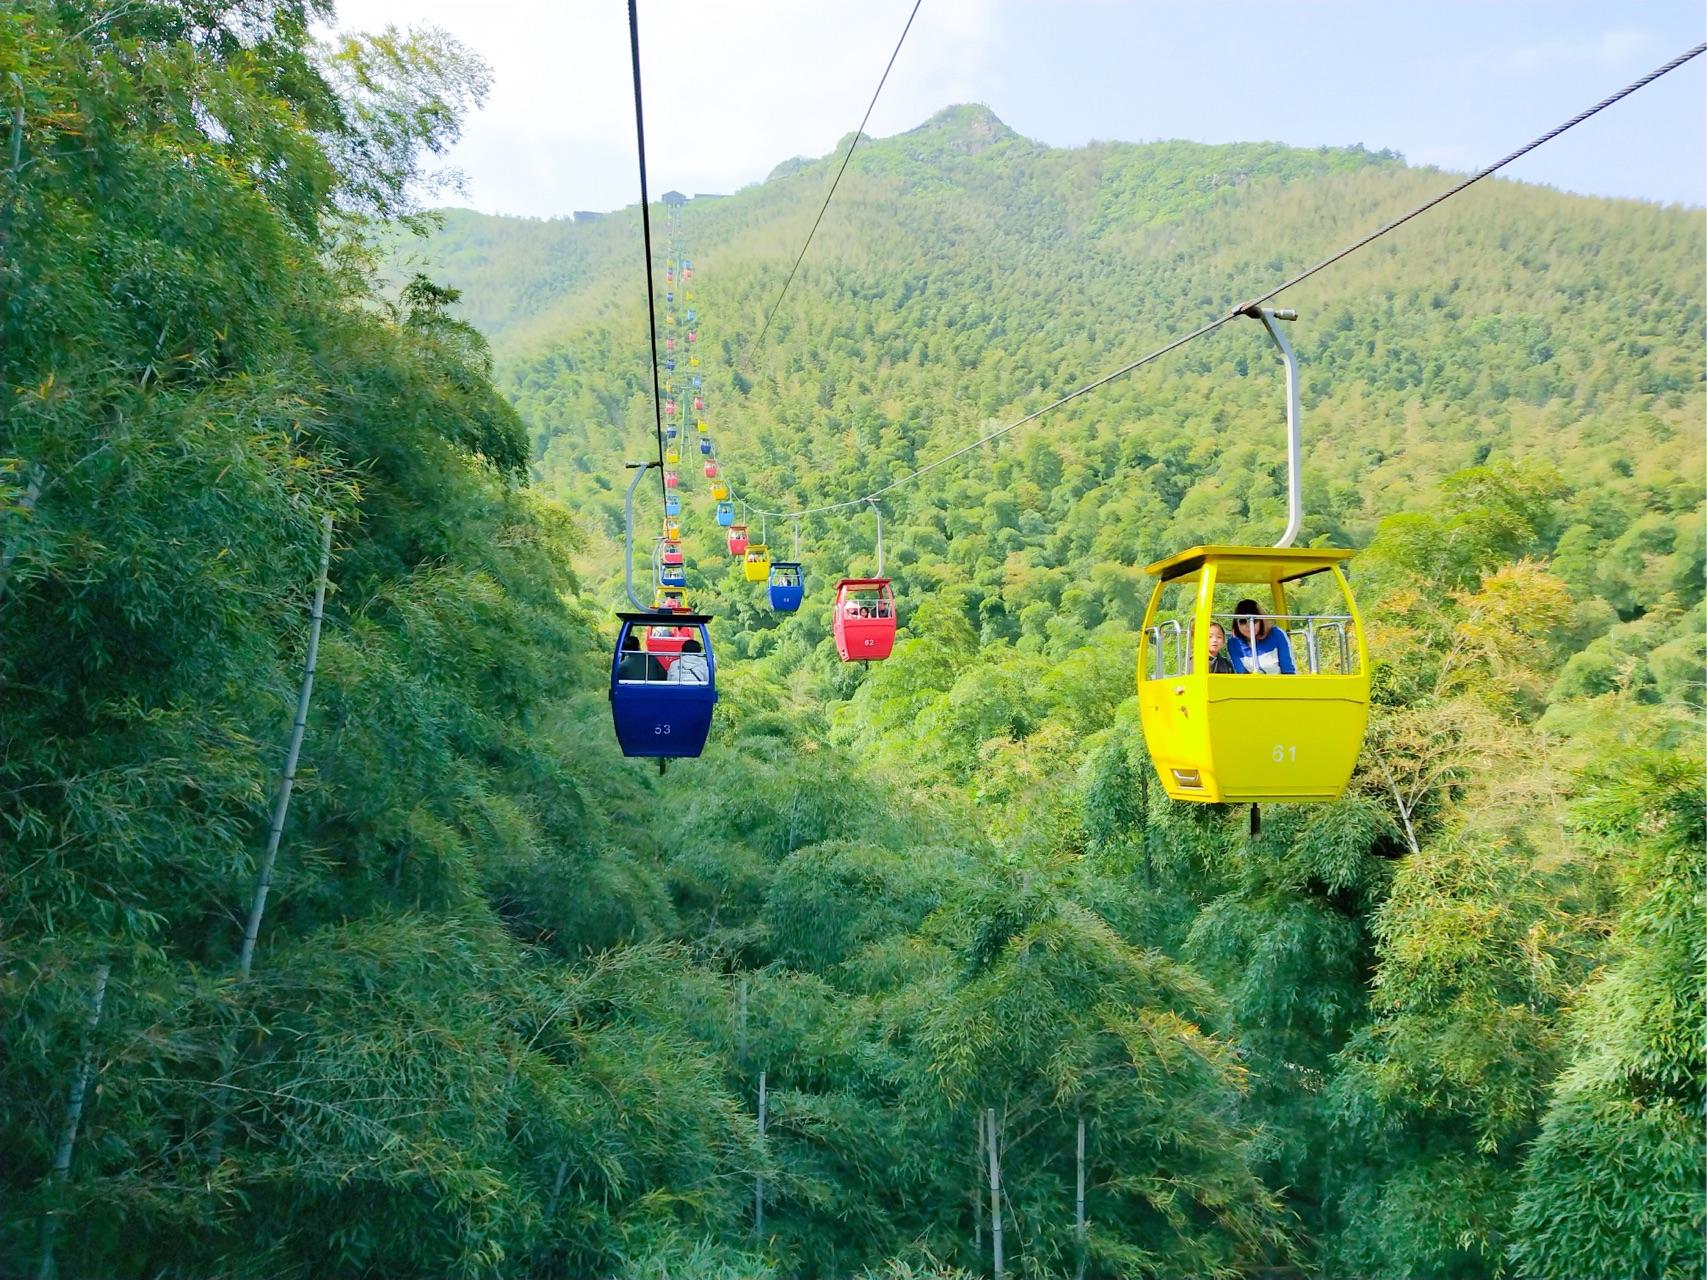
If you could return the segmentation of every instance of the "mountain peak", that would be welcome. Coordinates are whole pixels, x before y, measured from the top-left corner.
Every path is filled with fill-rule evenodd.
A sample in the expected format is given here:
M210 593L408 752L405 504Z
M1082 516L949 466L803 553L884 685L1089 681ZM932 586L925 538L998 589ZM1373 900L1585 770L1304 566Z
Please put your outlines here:
M900 136L914 138L929 137L939 139L958 150L976 151L1000 142L1017 139L1021 136L1010 128L986 105L972 103L952 105L939 110L923 123Z

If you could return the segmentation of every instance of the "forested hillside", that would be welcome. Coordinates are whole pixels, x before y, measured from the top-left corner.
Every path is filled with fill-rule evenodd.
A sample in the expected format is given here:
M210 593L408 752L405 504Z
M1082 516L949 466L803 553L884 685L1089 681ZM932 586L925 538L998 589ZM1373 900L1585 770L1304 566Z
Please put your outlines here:
M1128 941L1185 962L1216 991L1246 1082L1254 1167L1281 1196L1292 1263L1324 1275L1693 1272L1680 1253L1658 1263L1634 1237L1668 1219L1686 1236L1700 1226L1700 1198L1650 1167L1645 1227L1615 1246L1552 1221L1547 1252L1515 1234L1567 1209L1565 1187L1601 1157L1565 1172L1553 1134L1587 1043L1578 1007L1608 978L1607 929L1646 913L1616 888L1635 828L1606 845L1579 814L1595 795L1683 780L1702 701L1701 215L1491 181L1280 300L1298 308L1306 429L1306 539L1363 548L1353 572L1373 619L1379 706L1355 796L1334 809L1271 813L1262 838L1248 841L1242 819L1176 813L1149 782L1129 683L1148 561L1196 541L1272 539L1285 519L1280 361L1256 324L1223 331L885 499L887 550L905 619L897 658L865 672L835 662L824 601L835 576L870 571L874 522L863 511L800 521L801 548L819 607L779 618L724 554L703 491L688 498L689 598L711 612L740 697L708 758L659 793L695 846L750 827L711 797L771 755L812 764L834 749L970 823L1019 885L1071 870L1046 898L1084 904ZM1447 179L1384 153L1161 144L1052 150L1019 138L982 108L963 107L860 150L763 346L753 345L839 157L782 165L765 184L676 215L694 264L709 425L736 497L773 511L855 497L1194 327L1440 189ZM418 254L461 289L500 353L499 379L532 431L538 480L591 522L584 563L614 601L622 461L652 447L635 209L592 225L507 221L453 210ZM1092 1206L1092 1272L1174 1274L1179 1263L1144 1262ZM1055 1134L1016 1167L1063 1161L1080 1098L1060 1088ZM1061 1228L1071 1170L1060 1162L1030 1212ZM844 972L851 959L831 931L787 966ZM1676 1179L1702 1156L1679 1111L1666 1150ZM823 902L790 896L782 928L826 930ZM1033 1109L1018 1064L981 1101ZM990 1022L989 1058L1019 1057L1023 1029ZM549 295L505 282L557 276L564 262L584 279ZM1658 751L1629 779L1605 771L1636 748ZM1041 1039L1055 1053L1072 1040L1053 1008ZM1074 1251L1059 1243L1026 1256L1066 1267ZM776 520L768 541L791 546L793 522Z
M1370 627L1377 701L1360 770L1343 802L1244 813L1165 800L1138 731L1132 660L1149 559L1198 540L1272 540L1284 518L1280 367L1258 326L1243 321L885 499L887 555L904 611L896 657L866 669L834 660L826 583L872 564L871 516L802 521L809 604L778 620L720 552L703 490L687 494L690 599L713 614L722 699L706 756L657 773L616 753L605 696L625 459L653 447L636 209L585 226L446 213L421 240L424 168L486 89L485 68L447 38L385 35L317 48L307 1L135 3L24 3L0 21L0 67L17 69L0 149L4 373L0 486L0 1275L902 1277L991 1274L990 1155L978 1117L994 1113L1007 1274L1029 1276L1694 1277L1702 1271L1702 215L1490 182L1296 291L1307 439L1306 539L1349 544ZM1388 153L1165 144L1048 150L965 106L860 151L764 344L754 342L838 160L789 162L762 184L679 216L697 272L708 416L736 496L770 509L854 496L1199 324L1441 185ZM288 811L278 803L307 670L315 672Z

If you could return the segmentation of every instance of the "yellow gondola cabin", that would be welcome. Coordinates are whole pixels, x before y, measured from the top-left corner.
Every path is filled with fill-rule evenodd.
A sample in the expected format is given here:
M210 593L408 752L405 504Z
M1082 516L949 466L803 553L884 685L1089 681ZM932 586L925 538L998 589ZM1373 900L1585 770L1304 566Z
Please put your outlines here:
M767 547L763 544L749 543L745 550L743 569L744 576L748 582L767 582L769 575L771 562Z
M1166 794L1177 800L1238 803L1328 801L1343 794L1359 755L1367 723L1370 683L1363 626L1341 565L1353 552L1326 548L1196 546L1147 567L1157 581L1142 626L1138 659L1138 688L1144 737ZM1209 633L1212 622L1234 638L1236 598L1255 599L1261 617L1241 634L1278 628L1297 674L1210 670Z

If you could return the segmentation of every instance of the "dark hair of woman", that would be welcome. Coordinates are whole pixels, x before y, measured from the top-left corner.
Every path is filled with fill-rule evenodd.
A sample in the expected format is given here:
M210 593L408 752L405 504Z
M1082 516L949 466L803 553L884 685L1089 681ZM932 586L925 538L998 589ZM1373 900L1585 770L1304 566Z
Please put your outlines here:
M1259 640L1267 636L1271 624L1261 616L1262 611L1254 600L1244 599L1239 601L1235 607L1235 630L1242 638L1245 634L1244 625L1248 619L1253 625L1252 639Z

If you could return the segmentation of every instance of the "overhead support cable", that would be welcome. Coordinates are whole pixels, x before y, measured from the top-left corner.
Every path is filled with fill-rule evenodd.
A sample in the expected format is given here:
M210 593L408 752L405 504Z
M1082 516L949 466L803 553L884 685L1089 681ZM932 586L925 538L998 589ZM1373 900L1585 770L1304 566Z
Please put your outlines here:
M859 125L850 141L846 152L820 209L784 284L770 309L760 333L753 345L754 349L761 344L798 270L861 138L880 94L923 0L915 0L912 10L885 68Z
M853 508L882 496L1019 429L1065 405L1151 363L1241 317L1261 317L1262 304L1333 265L1524 156L1706 52L1707 43L1698 44L1512 152L1290 278L1170 342L937 459L864 494L846 500L783 511L765 511L755 506L751 510L789 520Z
M630 32L636 129L648 306L647 310L650 338L650 355L657 454L661 492L667 500L668 490L664 477L664 436L662 420L662 402L658 371L658 344L648 186L644 138L642 87L637 10L637 0L629 0L628 8Z

